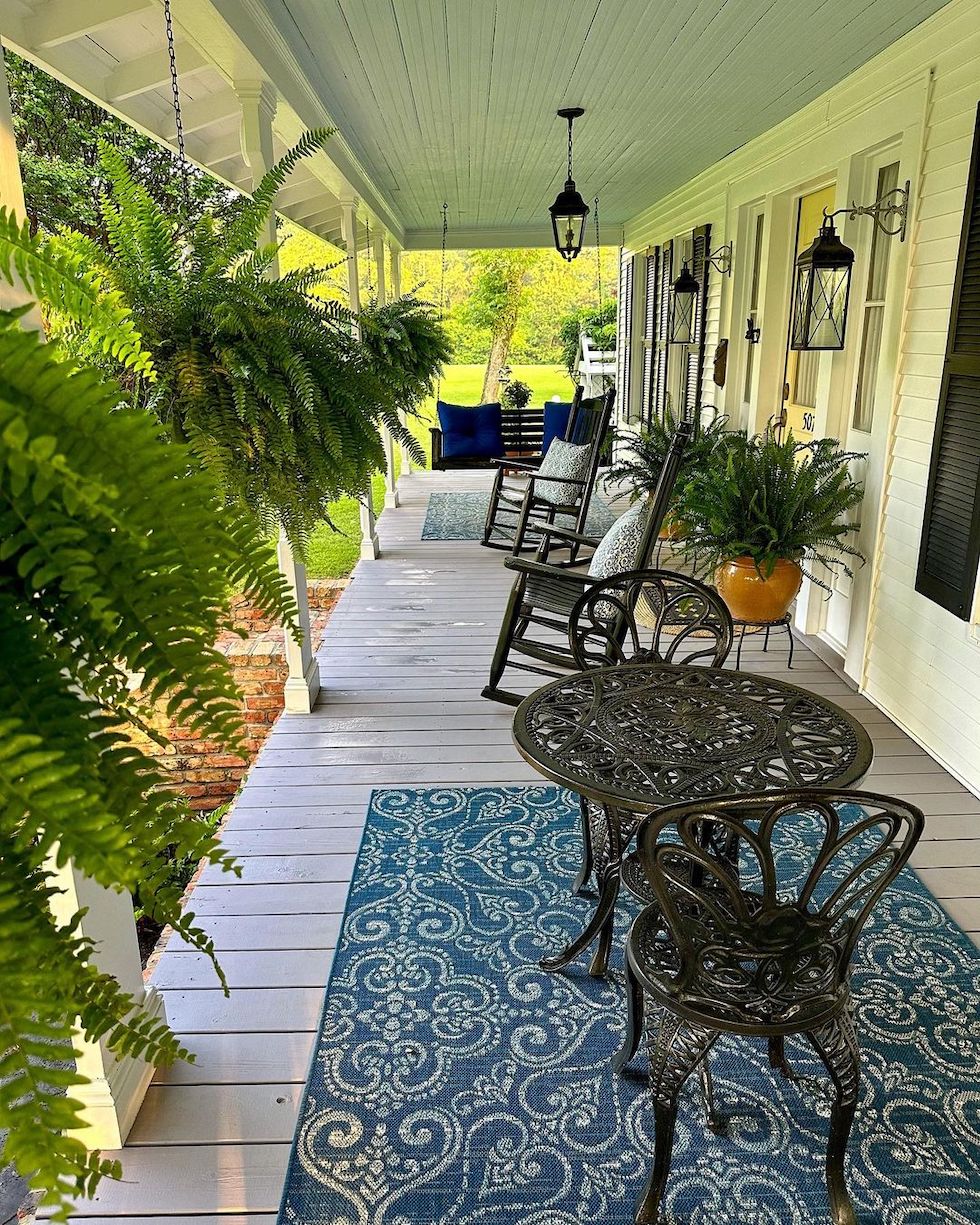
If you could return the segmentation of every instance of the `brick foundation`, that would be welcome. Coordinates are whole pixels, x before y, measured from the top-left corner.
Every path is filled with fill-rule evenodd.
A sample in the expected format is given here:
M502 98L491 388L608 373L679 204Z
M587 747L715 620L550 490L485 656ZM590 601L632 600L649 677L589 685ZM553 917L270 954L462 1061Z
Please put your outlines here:
M231 607L235 625L249 636L244 639L233 633L223 634L215 645L227 658L241 696L246 739L246 756L239 757L161 715L156 725L170 740L169 750L162 750L147 738L140 745L165 765L194 811L209 812L232 799L284 705L284 686L288 675L283 627L240 596ZM327 620L346 583L332 580L314 580L308 587L313 651L319 647Z

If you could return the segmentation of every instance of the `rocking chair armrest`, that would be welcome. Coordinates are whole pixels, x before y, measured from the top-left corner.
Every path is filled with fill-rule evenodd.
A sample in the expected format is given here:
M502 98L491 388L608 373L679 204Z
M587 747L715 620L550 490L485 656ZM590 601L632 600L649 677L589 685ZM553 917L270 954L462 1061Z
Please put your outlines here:
M588 486L589 482L588 480L566 476L555 476L543 474L536 472L529 477L529 480L532 485L538 481L556 482L556 483L580 486L584 488Z
M588 547L595 548L599 543L598 539L557 524L551 524L540 521L536 521L528 526L538 535L552 536Z
M516 555L510 555L505 560L505 568L516 571L529 577L537 577L567 581L584 589L594 584L599 580L585 573L562 567L558 567L537 561L533 561Z

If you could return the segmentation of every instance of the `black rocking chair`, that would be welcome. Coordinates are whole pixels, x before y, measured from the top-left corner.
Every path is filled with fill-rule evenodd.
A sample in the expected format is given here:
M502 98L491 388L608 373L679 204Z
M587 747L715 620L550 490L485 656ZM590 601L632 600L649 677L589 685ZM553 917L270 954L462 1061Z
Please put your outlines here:
M565 441L590 447L584 478L544 476L538 470L545 456L535 456L525 460L502 458L496 461L497 470L491 492L482 542L484 546L516 553L538 547L541 539L533 533L537 523L553 524L559 515L573 531L583 534L612 415L616 390L610 389L602 397L584 398L582 386L577 386L564 437ZM557 487L575 487L575 495L564 502L558 502L549 492ZM519 484L506 481L507 472L517 472L522 478ZM574 541L568 544L574 559L579 547Z
M825 1165L833 1225L857 1225L844 1177L844 1157L857 1103L860 1074L859 1053L849 987L850 963L860 932L879 898L910 857L924 826L923 812L902 800L864 792L811 789L727 797L670 806L646 818L638 832L638 855L654 900L632 924L627 944L628 1027L624 1046L612 1065L622 1071L636 1053L646 1028L655 1123L655 1155L649 1179L636 1208L635 1225L656 1224L667 1180L680 1090L692 1071L699 1071L710 1130L725 1129L712 1101L709 1052L720 1034L767 1037L771 1067L791 1078L784 1051L785 1036L804 1034L829 1072L835 1091ZM773 837L797 824L812 855L775 856Z
M556 547L595 548L599 541L555 524L539 523L535 529L542 537L535 561L512 555L505 560L505 566L516 573L492 661L488 685L481 691L484 698L518 706L522 696L499 688L499 683L507 666L546 676L557 676L578 666L569 643L569 620L581 596L604 579L589 576L582 568L588 565L588 557L576 562L575 568L549 562L549 551ZM689 422L681 422L668 452L638 547L627 568L641 570L647 565L670 505L683 452L693 429Z

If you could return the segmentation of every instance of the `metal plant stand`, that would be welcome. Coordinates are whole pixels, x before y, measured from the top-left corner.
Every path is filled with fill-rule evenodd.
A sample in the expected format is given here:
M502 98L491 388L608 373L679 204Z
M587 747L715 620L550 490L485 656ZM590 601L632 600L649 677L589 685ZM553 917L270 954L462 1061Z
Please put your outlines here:
M783 618L773 621L758 621L744 620L733 618L733 623L738 634L738 643L736 655L736 668L740 668L742 646L747 629L751 629L765 632L763 648L763 654L768 651L770 631L774 629L785 628L789 641L789 646L787 668L792 669L794 650L794 638L791 617L788 612Z
M592 669L547 684L523 700L515 715L514 738L520 754L544 776L582 796L584 864L576 885L581 889L593 878L598 890L597 906L585 929L560 952L541 960L544 970L558 970L598 940L589 973L605 976L612 941L614 912L627 852L641 817L668 804L729 794L804 787L845 787L860 781L871 764L874 749L866 732L851 715L823 697L788 683L726 669L644 663Z

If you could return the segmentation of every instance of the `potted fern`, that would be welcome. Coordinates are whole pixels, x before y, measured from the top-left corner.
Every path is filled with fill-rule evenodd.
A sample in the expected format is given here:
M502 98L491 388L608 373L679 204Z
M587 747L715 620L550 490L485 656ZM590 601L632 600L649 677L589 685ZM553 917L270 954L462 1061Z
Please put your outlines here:
M789 434L783 442L768 432L752 437L732 433L716 448L709 464L689 471L682 490L678 512L684 527L684 549L698 569L711 573L734 618L749 622L777 622L785 616L805 577L831 593L822 572L839 571L851 576L850 561L864 562L863 556L847 539L859 529L850 514L861 503L864 488L851 477L850 464L864 456L842 450L837 439L825 438L804 444Z
M652 497L657 487L664 463L679 422L669 402L662 417L655 417L627 441L628 448L610 468L607 480L624 485L629 491L632 500ZM688 475L707 468L719 443L726 434L727 417L716 413L713 418L702 426L685 450L675 487L675 506ZM681 529L675 513L672 509L668 514L660 534L663 539L674 539Z

